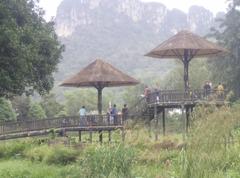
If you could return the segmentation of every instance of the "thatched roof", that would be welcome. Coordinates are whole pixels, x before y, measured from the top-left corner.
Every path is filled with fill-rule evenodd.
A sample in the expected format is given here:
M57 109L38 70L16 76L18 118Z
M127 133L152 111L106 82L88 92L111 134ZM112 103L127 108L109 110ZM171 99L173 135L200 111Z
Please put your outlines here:
M137 80L125 74L108 63L101 60L96 60L90 64L75 75L64 81L61 85L62 86L77 87L94 87L98 88L99 86L103 88L104 87L124 86L131 85L135 85L139 83Z
M169 39L165 41L148 53L145 55L148 56L158 58L182 58L184 55L184 50L188 49L189 50L191 54L189 55L193 58L194 57L205 57L227 52L227 50L203 38L188 31L181 31Z

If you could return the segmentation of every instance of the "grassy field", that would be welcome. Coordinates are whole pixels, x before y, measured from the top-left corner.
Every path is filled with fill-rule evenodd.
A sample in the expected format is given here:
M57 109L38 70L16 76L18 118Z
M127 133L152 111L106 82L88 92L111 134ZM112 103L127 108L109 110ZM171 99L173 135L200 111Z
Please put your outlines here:
M113 134L113 139L117 142L100 144L99 143L87 144L82 144L78 143L78 138L71 133L68 138L53 138L49 137L41 138L33 138L5 141L0 142L0 178L9 178L76 178L82 177L91 178L179 178L240 178L240 131L239 127L240 110L240 106L236 105L232 107L213 108L199 107L194 114L192 118L192 126L185 142L183 142L181 134L174 134L160 138L155 142L154 134L149 132L148 128L145 128L143 124L127 127L125 143L121 143L120 131ZM87 140L89 134L84 134L83 138ZM93 135L96 142L97 140L97 135Z

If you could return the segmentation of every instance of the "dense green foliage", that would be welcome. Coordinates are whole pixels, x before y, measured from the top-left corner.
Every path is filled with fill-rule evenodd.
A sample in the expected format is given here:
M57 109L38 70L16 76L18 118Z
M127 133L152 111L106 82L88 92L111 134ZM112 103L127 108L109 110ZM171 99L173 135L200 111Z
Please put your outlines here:
M45 112L47 117L49 118L56 117L60 112L64 110L64 106L59 103L56 99L55 94L51 93L50 94L43 96L41 101L40 103Z
M230 53L226 56L224 57L220 57L216 60L212 60L210 70L212 70L214 75L213 74L214 79L216 79L225 83L230 90L231 88L238 97L240 96L240 82L238 82L240 77L240 37L240 10L239 12L240 5L240 1L238 0L229 0L229 9L226 15L225 14L225 18L220 21L220 27L217 29L213 29L213 33L214 37L218 40L218 42L224 46L228 49Z
M54 29L53 23L51 22L47 23L42 17L43 13L41 9L39 9L34 0L2 0L0 3L0 56L1 67L0 72L0 96L9 96L15 94L19 95L25 92L29 94L34 90L38 91L41 94L50 90L53 86L53 78L52 73L56 71L56 66L59 62L60 57L64 47L58 42Z
M4 121L15 120L16 118L16 114L14 110L10 101L5 99L6 98L0 98L0 120Z
M12 98L11 102L13 106L17 113L17 119L20 120L26 120L28 118L28 114L30 106L31 101L31 97L29 96L21 95L23 96L16 96L13 98Z
M32 103L30 106L28 114L28 118L33 119L42 119L46 118L46 114L45 111L39 103Z

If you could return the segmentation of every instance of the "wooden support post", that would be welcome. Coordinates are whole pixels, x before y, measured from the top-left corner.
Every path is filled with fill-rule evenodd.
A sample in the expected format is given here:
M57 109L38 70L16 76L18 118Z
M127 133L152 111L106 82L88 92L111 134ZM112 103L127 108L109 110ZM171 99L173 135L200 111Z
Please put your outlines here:
M81 136L81 132L80 130L78 134L79 136L79 142L83 141L82 140Z
M111 140L111 129L110 131L109 129L108 134L109 139L108 139L110 144Z
M184 104L181 105L182 117L182 130L183 140L185 143L186 131L186 127L185 129L186 125L186 119L184 113L185 108Z
M155 127L155 141L159 140L158 139L158 123L157 110L157 106L155 103L154 108L154 113Z
M90 130L89 133L89 138L91 144L92 142L92 130Z
M99 132L99 141L102 145L103 139L103 134L101 129Z
M191 106L191 114L193 111L193 106Z
M165 119L165 108L163 108L162 113L162 122L163 132L164 137L166 133Z
M124 143L125 139L125 135L124 128L121 129L122 133L122 140Z
M185 129L186 127L186 133L188 133L189 123L189 119L190 113L189 108L190 107L186 106L186 124Z
M153 113L148 112L148 123L147 121L148 127L148 132L150 139L152 136L152 130L151 125L151 121L154 117L155 116L151 114Z

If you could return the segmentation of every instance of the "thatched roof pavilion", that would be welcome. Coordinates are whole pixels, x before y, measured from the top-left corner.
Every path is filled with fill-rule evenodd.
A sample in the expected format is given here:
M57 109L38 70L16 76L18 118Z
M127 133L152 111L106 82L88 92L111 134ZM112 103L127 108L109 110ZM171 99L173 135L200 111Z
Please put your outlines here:
M169 39L165 41L145 55L146 56L157 58L176 58L180 59L183 63L184 67L184 82L185 90L186 92L189 88L188 73L189 62L195 57L209 57L213 56L227 52L227 50L203 38L188 31L181 31Z
M103 88L108 87L113 87L124 86L135 85L139 83L140 82L117 69L110 64L101 60L97 59L86 67L81 70L80 72L66 80L61 84L61 86L72 87L94 87L97 89L98 93L98 111L100 115L102 112L102 92Z

